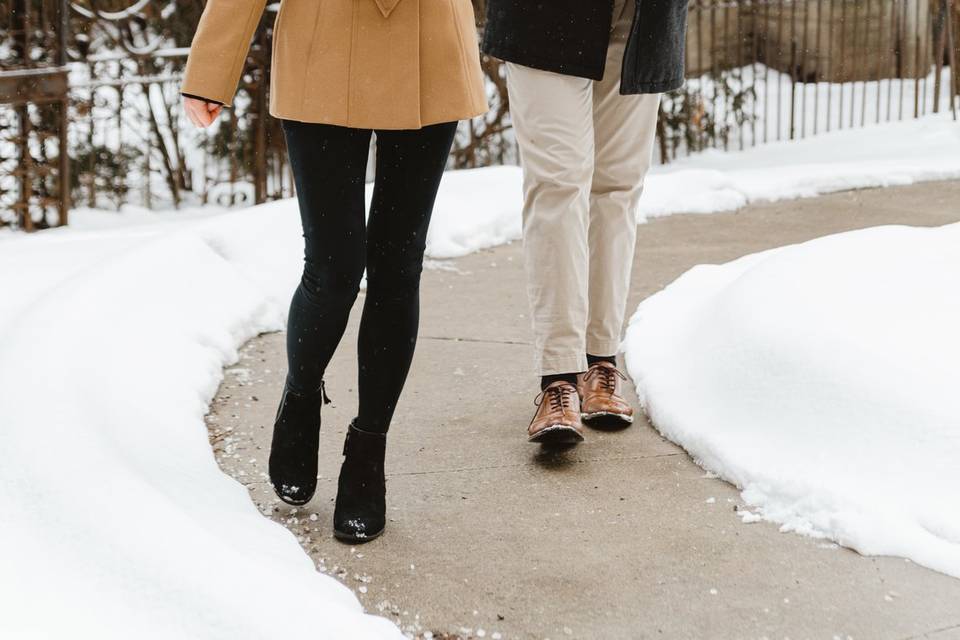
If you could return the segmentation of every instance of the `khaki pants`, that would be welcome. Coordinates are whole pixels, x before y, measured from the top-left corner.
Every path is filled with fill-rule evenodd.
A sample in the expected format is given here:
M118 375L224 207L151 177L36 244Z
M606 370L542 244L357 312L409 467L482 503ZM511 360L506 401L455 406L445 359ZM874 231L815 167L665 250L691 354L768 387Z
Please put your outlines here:
M508 63L507 76L513 122L519 146L524 179L523 233L525 264L535 341L535 365L538 375L579 372L587 369L586 353L601 356L615 355L619 348L635 245L638 205L644 178L651 163L660 95L619 95L622 59L635 9L633 0L616 0L604 78L598 81L557 74Z

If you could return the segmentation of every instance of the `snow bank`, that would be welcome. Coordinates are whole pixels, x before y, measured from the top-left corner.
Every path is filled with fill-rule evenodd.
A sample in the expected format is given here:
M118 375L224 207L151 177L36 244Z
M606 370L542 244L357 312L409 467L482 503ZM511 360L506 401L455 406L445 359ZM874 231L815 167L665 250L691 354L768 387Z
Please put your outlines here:
M260 515L244 489L218 470L202 419L220 380L223 365L237 358L236 346L259 331L280 329L301 253L297 221L282 204L199 220L132 224L113 229L56 231L27 237L8 234L0 237L0 588L0 638L275 638L295 635L331 638L401 638L400 632L385 619L365 615L350 589L316 571L290 532Z
M897 555L960 578L960 475L956 472L960 453L960 293L960 224L933 229L884 227L836 235L749 256L724 265L696 266L660 293L642 303L630 323L624 345L627 366L651 420L664 435L687 449L702 466L742 488L744 500L757 510L746 518L781 522L783 530L827 537L867 555Z
M646 217L656 217L680 213L710 213L736 210L752 202L797 199L852 189L906 185L924 181L960 178L960 126L947 113L914 120L877 125L860 129L837 131L798 141L773 143L738 152L711 150L652 169L639 208Z

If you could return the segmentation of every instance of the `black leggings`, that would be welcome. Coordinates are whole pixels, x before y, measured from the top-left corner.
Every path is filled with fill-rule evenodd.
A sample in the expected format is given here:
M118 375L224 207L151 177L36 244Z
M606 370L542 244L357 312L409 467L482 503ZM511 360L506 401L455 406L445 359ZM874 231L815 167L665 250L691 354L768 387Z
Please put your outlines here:
M305 264L302 280L293 297L289 314L287 342L289 389L305 394L319 389L326 368L344 332L365 268L367 272L367 286L358 339L359 387L358 427L367 430L386 433L406 378L415 349L419 320L419 286L427 231L437 191L457 127L457 122L434 125L418 130L376 131L376 177L369 219L365 224L365 175L372 131L321 124L284 121L283 126L297 191L305 241Z

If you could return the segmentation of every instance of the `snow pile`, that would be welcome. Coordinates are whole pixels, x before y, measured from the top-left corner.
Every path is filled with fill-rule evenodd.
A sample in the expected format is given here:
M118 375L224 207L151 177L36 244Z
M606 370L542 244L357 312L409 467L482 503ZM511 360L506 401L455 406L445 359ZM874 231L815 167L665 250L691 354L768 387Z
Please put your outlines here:
M960 475L956 472L960 453L960 292L960 224L933 229L885 227L841 234L744 257L726 265L699 265L641 304L630 324L624 346L628 368L651 420L664 435L687 449L702 466L742 488L744 500L757 510L746 518L781 522L783 530L827 537L867 555L900 555L960 578Z
M245 489L218 471L202 420L226 363L236 358L235 346L260 331L281 328L301 253L297 220L283 204L209 218L163 223L143 222L111 229L58 231L29 236L0 235L0 585L0 638L276 638L296 635L346 639L403 637L388 620L365 615L350 589L316 571L289 531L258 514Z
M838 131L792 142L771 143L741 152L708 151L651 170L639 208L647 218L680 213L708 213L736 210L752 202L796 199L851 189L905 185L923 181L960 178L960 126L947 113L914 120L878 125L861 129Z

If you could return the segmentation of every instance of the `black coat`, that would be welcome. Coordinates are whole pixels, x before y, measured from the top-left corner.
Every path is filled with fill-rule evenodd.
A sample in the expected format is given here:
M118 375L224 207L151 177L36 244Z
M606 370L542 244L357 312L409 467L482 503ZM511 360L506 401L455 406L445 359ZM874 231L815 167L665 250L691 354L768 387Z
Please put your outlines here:
M599 80L603 75L612 19L613 0L487 0L487 23L482 46L485 53L510 62L557 73ZM689 0L636 0L637 9L624 57L620 93L625 94L658 93L675 89L682 85L684 76L685 33Z

